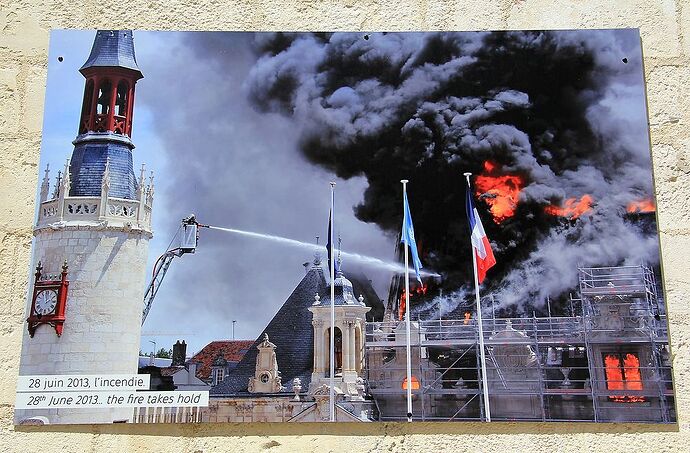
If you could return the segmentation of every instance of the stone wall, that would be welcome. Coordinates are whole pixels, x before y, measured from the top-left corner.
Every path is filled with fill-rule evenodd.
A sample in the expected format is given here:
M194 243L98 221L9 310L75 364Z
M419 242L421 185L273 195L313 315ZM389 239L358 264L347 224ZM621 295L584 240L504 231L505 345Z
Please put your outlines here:
M198 452L225 451L332 451L346 449L350 451L609 451L684 451L690 441L690 383L684 378L690 374L690 227L690 64L690 6L686 0L593 0L588 2L559 0L484 0L412 1L375 0L281 1L235 0L223 5L214 1L149 0L81 2L3 0L0 4L0 230L0 286L2 290L0 327L0 446L9 451L191 451ZM679 422L677 426L621 424L464 423L446 424L414 423L350 424L288 424L120 425L41 427L14 427L12 421L14 394L22 339L37 179L49 28L95 28L99 27L194 30L337 30L466 30L489 29L639 27L643 42L664 269L675 372Z

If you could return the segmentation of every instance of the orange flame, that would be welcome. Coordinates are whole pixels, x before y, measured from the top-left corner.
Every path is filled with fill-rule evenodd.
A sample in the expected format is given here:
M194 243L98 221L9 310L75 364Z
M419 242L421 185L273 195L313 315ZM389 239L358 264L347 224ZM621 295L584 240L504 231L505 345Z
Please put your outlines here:
M404 318L406 307L406 293L403 287L400 297L399 302L399 320L403 320ZM413 300L415 297L415 295L423 295L427 293L428 288L427 284L422 284L421 286L417 286L411 289L410 299Z
M572 219L576 219L582 215L590 212L593 201L593 198L589 195L584 195L578 200L575 198L566 199L563 207L552 205L546 207L545 212L550 215L565 217Z
M654 201L650 198L651 199L644 199L631 202L627 205L627 213L646 213L655 212L656 209Z
M478 176L475 181L476 191L477 196L483 195L488 205L493 218L494 222L498 224L510 217L514 216L518 201L520 192L524 186L524 181L520 176L514 175L495 175L498 166L495 162L485 161L484 166L485 173Z
M416 376L412 375L411 378L411 389L413 390L417 390L420 388L420 384L418 378L417 380ZM401 387L403 390L407 390L407 377L405 377L402 383Z
M607 354L604 359L607 386L607 390L628 390L639 391L643 390L639 359L636 354L628 353L624 356L621 365L621 357L616 354ZM621 402L641 402L645 401L644 396L622 395L609 396L610 401Z

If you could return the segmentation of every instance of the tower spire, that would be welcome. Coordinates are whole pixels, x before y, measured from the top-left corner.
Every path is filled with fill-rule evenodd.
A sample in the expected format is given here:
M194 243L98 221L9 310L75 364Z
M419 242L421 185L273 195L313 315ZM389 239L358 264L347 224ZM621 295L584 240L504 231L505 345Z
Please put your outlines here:
M133 171L132 152L134 145L131 140L135 85L143 76L137 64L134 51L134 42L131 30L98 30L96 34L90 55L79 71L86 78L77 138L72 142L75 146L70 170L72 182L69 196L99 196L102 184L100 177L104 173L106 161L110 158L110 196L136 200L138 185Z

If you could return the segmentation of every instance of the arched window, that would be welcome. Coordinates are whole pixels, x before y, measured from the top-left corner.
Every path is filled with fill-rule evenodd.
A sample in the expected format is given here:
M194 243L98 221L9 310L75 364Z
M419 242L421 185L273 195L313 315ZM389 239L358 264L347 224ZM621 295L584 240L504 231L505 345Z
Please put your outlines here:
M129 87L127 82L123 80L119 82L117 89L115 104L115 115L120 116L126 116L127 110L127 96Z
M335 369L336 373L342 372L342 332L339 327L335 327L335 343L334 347L335 365ZM327 328L324 333L325 337L325 342L324 342L326 346L325 351L326 376L330 375L330 328Z
M104 80L101 84L99 88L97 103L97 114L102 115L107 115L109 112L112 87L110 80Z

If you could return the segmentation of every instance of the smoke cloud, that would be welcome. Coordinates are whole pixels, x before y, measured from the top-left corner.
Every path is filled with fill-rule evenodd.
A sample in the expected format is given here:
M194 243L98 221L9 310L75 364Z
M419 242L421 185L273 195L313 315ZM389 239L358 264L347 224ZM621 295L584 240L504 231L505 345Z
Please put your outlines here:
M495 223L489 213L491 194L483 194L477 203L498 261L485 284L502 307L518 312L543 305L547 297L560 298L577 283L577 265L659 264L658 245L653 216L632 216L625 211L628 203L653 197L639 36L636 30L596 31L463 33L294 34L256 34L253 45L258 58L244 83L244 92L258 112L281 115L300 125L298 148L311 163L336 173L339 178L365 178L367 186L362 201L353 208L357 218L393 234L400 228L400 178L409 179L409 200L424 264L444 275L442 286L459 301L467 298L471 275L469 235L464 212L465 184L461 173L485 174L487 161L495 165L497 174L518 176L523 184L512 216ZM589 211L578 217L553 215L545 208L565 206L568 199L580 200L584 195L593 198Z

